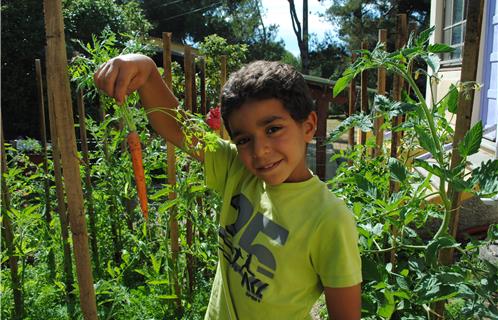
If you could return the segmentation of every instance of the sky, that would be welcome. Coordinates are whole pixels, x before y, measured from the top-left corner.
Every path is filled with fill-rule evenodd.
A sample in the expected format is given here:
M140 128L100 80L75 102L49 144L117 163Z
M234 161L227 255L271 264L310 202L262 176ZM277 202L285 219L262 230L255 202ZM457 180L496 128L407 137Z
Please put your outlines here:
M299 50L296 36L293 30L288 1L286 0L261 0L265 13L263 18L265 25L275 24L279 25L279 30L277 39L281 39L284 41L286 49L291 52L295 57L299 56ZM316 0L308 0L308 8L309 12L308 23L308 29L310 34L315 33L320 41L323 39L326 31L330 32L332 26L330 22L327 22L320 18L317 13L324 13L326 9L330 6L330 2L324 1L320 2ZM300 22L302 23L302 0L295 0L296 10Z

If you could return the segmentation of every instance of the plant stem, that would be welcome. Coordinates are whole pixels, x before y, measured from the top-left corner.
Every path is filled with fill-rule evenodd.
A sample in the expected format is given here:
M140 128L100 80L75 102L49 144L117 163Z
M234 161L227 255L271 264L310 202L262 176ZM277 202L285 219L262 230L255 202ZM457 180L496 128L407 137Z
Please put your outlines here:
M426 117L434 143L437 149L436 159L441 168L444 168L444 150L439 139L438 139L433 116L429 109L421 92L416 83L409 73L405 71L402 71L402 75L405 79L410 85L413 89L418 98L421 103L422 109ZM450 221L451 214L450 213L451 205L447 196L445 184L444 177L440 177L439 194L443 203L445 210L443 221L439 229L436 233L434 237L436 239L447 233L447 231Z

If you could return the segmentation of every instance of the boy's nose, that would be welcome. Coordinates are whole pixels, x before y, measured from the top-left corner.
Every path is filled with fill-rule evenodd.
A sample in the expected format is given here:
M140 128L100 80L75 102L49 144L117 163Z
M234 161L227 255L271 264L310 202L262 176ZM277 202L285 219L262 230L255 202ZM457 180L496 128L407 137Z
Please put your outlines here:
M269 151L270 150L269 145L267 139L254 139L253 146L253 158L260 158L265 156Z

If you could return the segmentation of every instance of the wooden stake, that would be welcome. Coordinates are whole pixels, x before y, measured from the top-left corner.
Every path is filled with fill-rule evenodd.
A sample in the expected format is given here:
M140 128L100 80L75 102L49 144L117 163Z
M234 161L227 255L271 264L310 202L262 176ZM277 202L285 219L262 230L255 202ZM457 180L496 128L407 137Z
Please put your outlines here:
M74 284L71 248L69 238L69 227L63 182L62 177L62 172L58 138L54 112L54 95L52 94L51 83L47 82L48 109L49 119L50 133L52 145L52 154L54 169L54 176L56 189L57 209L61 226L61 233L63 248L65 282L66 292L66 299L68 314L72 317L74 314L76 296L73 294Z
M192 73L192 50L190 46L185 46L184 57L184 63L185 85L185 109L191 112L193 111L192 92L193 88L192 83L193 74Z
M0 111L0 141L1 163L1 184L2 206L2 235L6 245L11 277L14 305L14 309L12 318L15 320L23 319L24 311L22 291L23 292L22 286L18 271L18 257L15 253L14 236L12 228L12 224L9 213L10 209L10 196L5 179L7 172L7 166L4 143L3 124Z
M381 128L384 123L384 117L381 115L375 118L374 129L374 134L376 138L376 146L373 151L373 157L377 157L379 155L383 145L384 137L384 132ZM380 95L386 95L386 71L383 67L378 69L377 86L378 88L376 92ZM378 34L379 42L387 46L387 29L380 29Z
M85 110L83 92L79 89L77 97L77 102L79 118L79 124L82 156L85 168L85 193L88 209L90 233L90 238L95 275L100 275L100 267L98 250L97 239L97 231L95 219L95 214L93 198L93 189L91 181L91 169L89 159L89 153L86 130L85 115Z
M178 259L180 247L179 246L179 233L176 207L171 207L170 212L169 224L172 258L172 271L171 271L175 295L177 296L176 303L177 313L181 313L181 291L178 279ZM172 72L171 49L171 38L172 34L169 32L163 32L162 36L163 42L163 56L164 80L167 86L172 89ZM172 143L167 141L167 158L168 184L172 187L176 186L176 162L175 147ZM168 198L171 202L176 198L176 192L170 192Z
M46 125L45 116L44 93L42 75L41 64L40 59L35 59L35 68L38 100L39 104L40 122L40 134L43 153L43 169L46 176L44 180L45 202L45 212L46 232L45 237L47 242L50 241L51 219L52 221L51 212L50 189L49 171L48 167L47 152ZM50 248L47 258L47 264L50 274L50 278L53 282L55 278L56 269L55 264L55 257L52 248Z
M68 200L68 213L73 239L74 250L80 294L80 305L85 319L97 319L96 303L90 257L88 247L88 238L83 203L83 196L79 164L79 160L77 156L70 90L67 68L67 61L61 1L49 0L44 0L45 23L47 47L47 82L51 84L55 113L55 119L61 150L64 180L66 185Z

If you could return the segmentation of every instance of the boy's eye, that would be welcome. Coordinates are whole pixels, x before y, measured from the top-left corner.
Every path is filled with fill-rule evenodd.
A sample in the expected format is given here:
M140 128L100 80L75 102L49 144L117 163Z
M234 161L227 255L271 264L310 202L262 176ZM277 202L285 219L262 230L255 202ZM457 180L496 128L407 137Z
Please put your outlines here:
M280 127L272 126L274 127L269 127L267 130L267 134L272 134L280 130L282 128Z
M235 145L239 146L242 145L246 144L249 140L248 138L239 138L241 139L238 139L235 141Z

